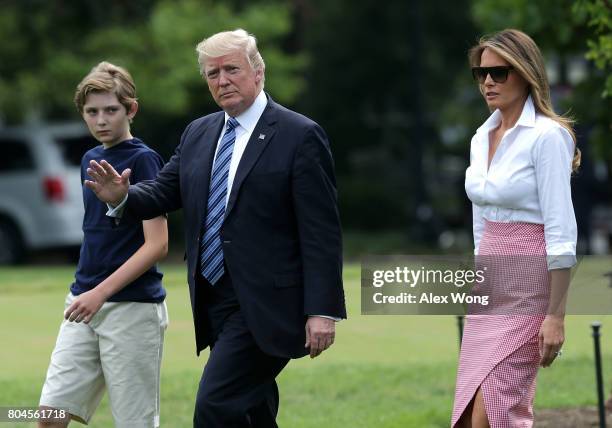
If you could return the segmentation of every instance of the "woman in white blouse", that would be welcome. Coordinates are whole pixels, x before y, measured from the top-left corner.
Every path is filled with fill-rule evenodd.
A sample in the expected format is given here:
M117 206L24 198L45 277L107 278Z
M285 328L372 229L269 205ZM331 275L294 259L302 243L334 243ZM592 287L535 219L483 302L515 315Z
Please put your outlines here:
M475 254L492 265L483 290L492 293L498 304L493 315L468 315L463 336L452 420L452 427L531 427L533 423L532 407L538 368L549 366L560 353L564 338L565 297L570 278L570 268L575 264L576 224L571 198L570 177L580 160L570 119L559 116L553 111L543 58L535 42L523 32L510 29L482 38L469 54L473 75L492 114L476 132L471 142L470 165L466 172L465 189L473 205L473 225Z

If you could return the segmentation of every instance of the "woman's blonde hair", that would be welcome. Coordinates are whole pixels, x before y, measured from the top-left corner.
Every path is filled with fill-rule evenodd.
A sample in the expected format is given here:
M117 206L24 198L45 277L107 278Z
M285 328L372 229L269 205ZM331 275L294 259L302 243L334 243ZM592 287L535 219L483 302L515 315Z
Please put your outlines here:
M507 29L490 35L483 36L476 45L469 50L469 60L472 67L480 66L482 51L489 49L507 61L519 75L523 77L528 84L528 90L532 97L537 112L555 121L569 132L575 144L576 138L573 128L574 120L569 117L556 114L553 109L550 94L550 89L542 54L533 39L523 32L515 29ZM576 171L580 164L581 153L576 147L571 169Z
M77 87L74 98L74 102L80 114L83 112L83 107L90 93L103 92L109 92L115 94L119 102L125 107L127 112L129 112L134 102L137 102L135 82L129 72L122 67L103 61L93 67L89 74L84 77Z

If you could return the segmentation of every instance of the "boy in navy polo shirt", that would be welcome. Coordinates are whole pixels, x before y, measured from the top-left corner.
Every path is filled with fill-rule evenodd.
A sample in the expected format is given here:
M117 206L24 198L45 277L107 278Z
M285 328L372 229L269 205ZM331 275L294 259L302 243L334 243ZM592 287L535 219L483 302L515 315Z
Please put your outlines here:
M164 333L168 321L164 299L166 294L161 282L162 276L155 263L166 255L168 242L167 224L164 216L144 221L123 221L119 224L105 214L108 209L87 187L83 186L85 213L83 224L84 239L74 282L66 299L64 316L41 395L40 408L67 409L71 419L88 424L106 389L108 390L115 427L148 428L159 426L159 394L160 372ZM162 158L130 133L130 124L138 109L134 81L125 69L103 61L93 69L76 88L75 103L91 133L101 144L84 155L81 164L81 179L85 181L89 161L105 159L122 169L131 168L131 181L136 182L155 178L163 164ZM66 427L69 421L39 421L39 427Z

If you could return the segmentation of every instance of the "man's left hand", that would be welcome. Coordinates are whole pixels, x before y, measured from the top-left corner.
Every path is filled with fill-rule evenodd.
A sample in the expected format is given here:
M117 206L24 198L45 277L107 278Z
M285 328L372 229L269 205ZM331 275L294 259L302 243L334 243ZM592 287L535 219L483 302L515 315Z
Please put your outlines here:
M306 334L306 339L305 348L310 348L310 357L315 358L334 343L335 335L335 320L317 316L309 316L305 326Z

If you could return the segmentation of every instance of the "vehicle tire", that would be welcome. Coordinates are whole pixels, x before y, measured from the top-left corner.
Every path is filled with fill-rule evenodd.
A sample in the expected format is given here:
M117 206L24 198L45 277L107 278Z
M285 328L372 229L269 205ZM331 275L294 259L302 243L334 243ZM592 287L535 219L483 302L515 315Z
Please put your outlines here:
M71 263L78 264L80 257L80 246L73 246L66 249L66 254L68 258Z
M25 257L25 249L22 237L18 229L11 221L0 219L0 265L18 264L24 261Z

